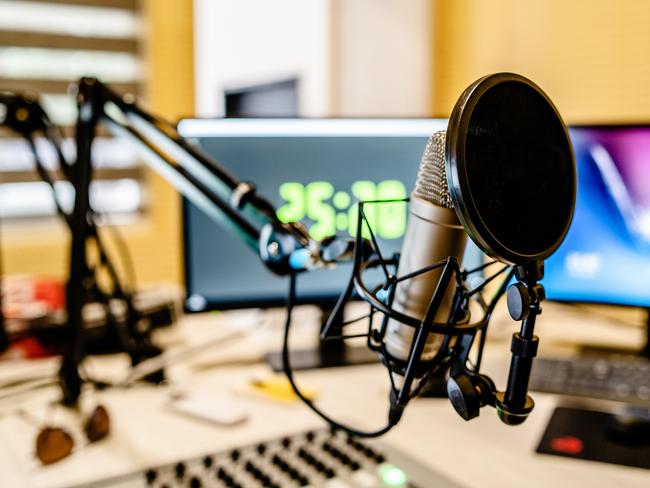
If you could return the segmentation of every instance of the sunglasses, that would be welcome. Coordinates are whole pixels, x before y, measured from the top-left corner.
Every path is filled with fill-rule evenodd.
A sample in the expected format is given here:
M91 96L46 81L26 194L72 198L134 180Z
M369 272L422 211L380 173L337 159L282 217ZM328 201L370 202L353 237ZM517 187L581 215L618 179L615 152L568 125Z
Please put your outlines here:
M74 439L70 433L61 427L46 425L47 426L41 427L36 439L36 455L43 465L47 465L62 460L71 454L75 444ZM93 443L102 439L110 433L110 418L108 412L103 406L99 405L84 420L83 428L86 438L89 443ZM23 418L27 417L26 412L20 412ZM30 422L34 419L29 418Z

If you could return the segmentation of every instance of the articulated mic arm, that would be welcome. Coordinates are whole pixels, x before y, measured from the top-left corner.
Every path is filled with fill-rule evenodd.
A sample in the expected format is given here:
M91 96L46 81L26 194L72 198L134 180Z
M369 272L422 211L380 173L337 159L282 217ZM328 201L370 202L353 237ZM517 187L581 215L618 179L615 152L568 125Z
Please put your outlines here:
M279 220L272 204L257 193L253 183L240 181L211 159L180 137L172 124L149 114L136 105L132 98L120 96L96 79L84 78L79 81L77 99L79 113L77 146L80 158L90 158L90 148L96 125L101 122L113 134L128 139L138 147L147 164L164 177L181 193L212 218L236 233L257 253L268 268L276 274L284 275L326 265L341 257L343 251L332 259L321 244L311 239L305 228L300 223L285 223Z
M113 330L134 364L161 351L150 343L147 324L134 302L133 291L122 282L115 267L106 250L97 225L95 212L88 205L86 217L80 222L86 241L76 240L76 246L70 257L70 273L66 288L67 329L72 347L63 351L61 378L64 404L76 404L82 382L77 369L81 345L84 341L79 318L75 319L85 304L91 301L100 303L105 311L107 323ZM44 136L54 150L59 168L64 178L74 186L76 195L79 167L68 161L62 150L62 137L59 129L52 123L36 97L25 93L2 92L0 96L0 106L3 110L0 124L22 136L27 143L33 155L36 169L43 182L47 183L51 190L57 213L70 230L74 240L80 225L79 219L64 209L55 191L55 179L46 167L36 147L36 137ZM125 317L117 317L111 303L115 299L125 304ZM93 243L97 251L97 258L93 264L87 260L86 245ZM0 351L10 342L2 323L0 321ZM106 271L107 279L99 281L100 271ZM88 195L82 187L78 193ZM80 255L79 248L85 251Z
M238 235L256 252L267 267L276 274L284 275L325 266L351 257L353 243L331 239L321 242L314 241L300 223L285 223L280 221L272 204L257 194L254 184L238 180L217 163L203 154L180 137L173 125L142 110L130 96L122 97L95 78L82 78L77 85L78 120L76 126L77 161L71 167L69 176L76 189L74 207L70 220L72 229L71 262L67 293L68 320L72 335L69 354L65 354L60 374L65 395L69 398L68 403L75 403L80 390L78 366L83 357L83 322L82 318L83 296L83 277L86 260L86 240L91 229L89 222L89 188L92 175L91 148L99 124L103 124L112 134L130 140L139 150L145 162L166 179L182 194L209 216Z

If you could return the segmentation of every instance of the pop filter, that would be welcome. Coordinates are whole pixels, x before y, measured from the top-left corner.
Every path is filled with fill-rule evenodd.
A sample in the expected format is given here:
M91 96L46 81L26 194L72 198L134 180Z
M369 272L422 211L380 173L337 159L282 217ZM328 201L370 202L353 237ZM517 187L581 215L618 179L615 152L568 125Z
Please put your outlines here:
M571 223L575 201L576 187L576 175L571 143L565 126L556 108L544 92L529 79L510 73L499 73L481 78L467 88L457 102L451 115L446 137L446 173L451 196L457 215L472 239L485 253L498 260L517 265L543 260L552 254L562 242Z

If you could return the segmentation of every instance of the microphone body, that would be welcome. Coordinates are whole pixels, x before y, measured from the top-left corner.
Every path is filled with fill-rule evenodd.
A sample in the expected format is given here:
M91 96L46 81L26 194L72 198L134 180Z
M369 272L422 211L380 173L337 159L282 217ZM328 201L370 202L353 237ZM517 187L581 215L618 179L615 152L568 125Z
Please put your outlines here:
M466 246L467 235L453 208L447 185L445 170L445 132L441 131L433 135L428 142L420 166L414 190L410 197L408 221L397 272L400 277L453 256L460 262ZM442 273L442 267L427 272L397 284L392 305L395 310L420 319L424 318ZM393 357L400 360L408 360L416 329L389 318L386 334L386 350ZM453 280L448 286L442 301L435 314L435 322L447 322L450 313L455 291L455 284ZM431 333L428 337L426 345L419 359L425 361L432 359L437 352L443 340L444 335Z

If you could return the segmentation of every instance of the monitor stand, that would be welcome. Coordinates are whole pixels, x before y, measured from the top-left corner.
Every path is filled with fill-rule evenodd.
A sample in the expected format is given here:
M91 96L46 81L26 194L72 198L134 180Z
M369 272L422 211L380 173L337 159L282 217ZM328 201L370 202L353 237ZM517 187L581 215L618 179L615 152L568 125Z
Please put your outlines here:
M343 340L322 342L319 337L317 347L312 349L298 349L290 351L290 362L294 371L336 367L378 363L377 354L364 346L350 346ZM272 352L267 355L267 361L274 371L279 372L283 371L282 356L281 352ZM332 311L334 306L321 305L320 310L320 323L324 324Z
M646 308L645 329L644 345L639 349L629 349L600 346L587 345L580 348L580 356L607 356L618 355L639 356L650 360L650 308Z

